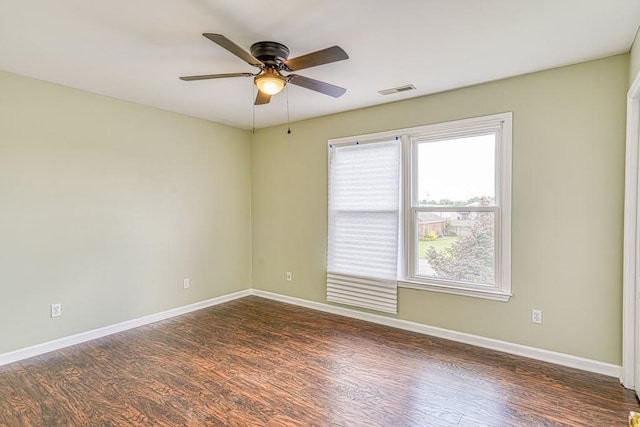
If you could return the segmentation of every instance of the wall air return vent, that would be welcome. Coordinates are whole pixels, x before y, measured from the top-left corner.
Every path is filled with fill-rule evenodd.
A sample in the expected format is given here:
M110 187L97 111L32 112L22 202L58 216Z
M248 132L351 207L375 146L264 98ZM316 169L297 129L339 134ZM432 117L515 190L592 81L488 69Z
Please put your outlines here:
M411 84L408 85L406 85L388 89L378 91L379 94L383 95L387 95L399 93L417 89Z

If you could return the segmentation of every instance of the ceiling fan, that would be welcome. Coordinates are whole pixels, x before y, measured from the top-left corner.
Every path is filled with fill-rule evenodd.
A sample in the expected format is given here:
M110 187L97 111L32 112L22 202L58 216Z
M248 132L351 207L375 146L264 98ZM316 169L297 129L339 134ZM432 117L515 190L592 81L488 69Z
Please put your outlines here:
M337 98L345 93L346 89L314 79L295 74L282 74L329 63L348 59L348 55L342 48L335 46L324 49L294 58L288 59L290 52L289 48L283 44L271 41L262 41L254 43L250 48L250 53L221 34L203 33L205 37L217 44L251 65L260 69L256 74L246 72L189 76L180 77L180 79L186 81L238 77L254 77L254 82L258 89L255 105L269 104L271 97L279 92L289 83L322 93Z

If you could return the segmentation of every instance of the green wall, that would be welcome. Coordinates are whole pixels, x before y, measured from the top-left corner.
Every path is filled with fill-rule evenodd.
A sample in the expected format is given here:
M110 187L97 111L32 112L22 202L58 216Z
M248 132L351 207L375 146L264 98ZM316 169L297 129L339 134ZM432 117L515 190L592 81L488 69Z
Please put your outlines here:
M639 71L638 46L629 54L433 95L296 123L288 136L284 126L249 132L6 73L0 73L0 320L0 347L3 353L252 287L319 302L325 302L327 139L510 111L514 112L512 275L514 297L508 303L400 288L398 318L616 364L621 362L621 288L625 113L625 98L630 74ZM545 323L536 326L530 323L531 308L543 309ZM63 317L50 319L49 304L62 303ZM191 289L182 289L182 278L191 278ZM293 282L285 281L286 271L293 271Z
M418 290L400 289L398 318L620 365L621 361L621 298L625 123L625 96L628 85L629 54L433 95L296 123L290 136L282 126L257 131L252 140L252 282L254 288L319 302L325 302L326 236L327 232L327 139L394 129L509 111L513 111L513 172L512 283L513 298L508 303ZM536 326L529 321L532 308L543 310L544 323ZM285 280L286 271L294 273L292 283Z
M250 232L250 132L6 73L0 73L0 284L0 354L25 347L245 289L251 287ZM62 303L62 317L50 319L49 304ZM183 277L190 277L191 288L183 290Z

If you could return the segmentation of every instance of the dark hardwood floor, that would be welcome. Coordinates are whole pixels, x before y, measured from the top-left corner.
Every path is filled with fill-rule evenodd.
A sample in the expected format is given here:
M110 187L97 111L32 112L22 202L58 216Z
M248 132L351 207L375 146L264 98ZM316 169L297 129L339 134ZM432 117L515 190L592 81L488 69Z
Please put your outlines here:
M629 410L640 410L633 392L624 389L616 379L324 313L254 297L248 297L186 315L0 367L0 425L13 426L347 426L625 426Z

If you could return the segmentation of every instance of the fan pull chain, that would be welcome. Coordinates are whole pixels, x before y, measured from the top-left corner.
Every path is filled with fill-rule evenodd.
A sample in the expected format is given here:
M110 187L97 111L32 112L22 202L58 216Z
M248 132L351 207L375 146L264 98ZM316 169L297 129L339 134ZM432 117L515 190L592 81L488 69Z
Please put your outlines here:
M286 91L286 96L287 116L287 124L288 128L287 130L287 134L291 134L290 123L290 119L289 100L289 92L288 87L287 85L285 89Z
M253 102L254 96L254 92L253 88L254 86L252 81L252 88L251 92L252 98L252 112L253 116L252 120L252 134L255 134L255 111L256 107L254 101Z

